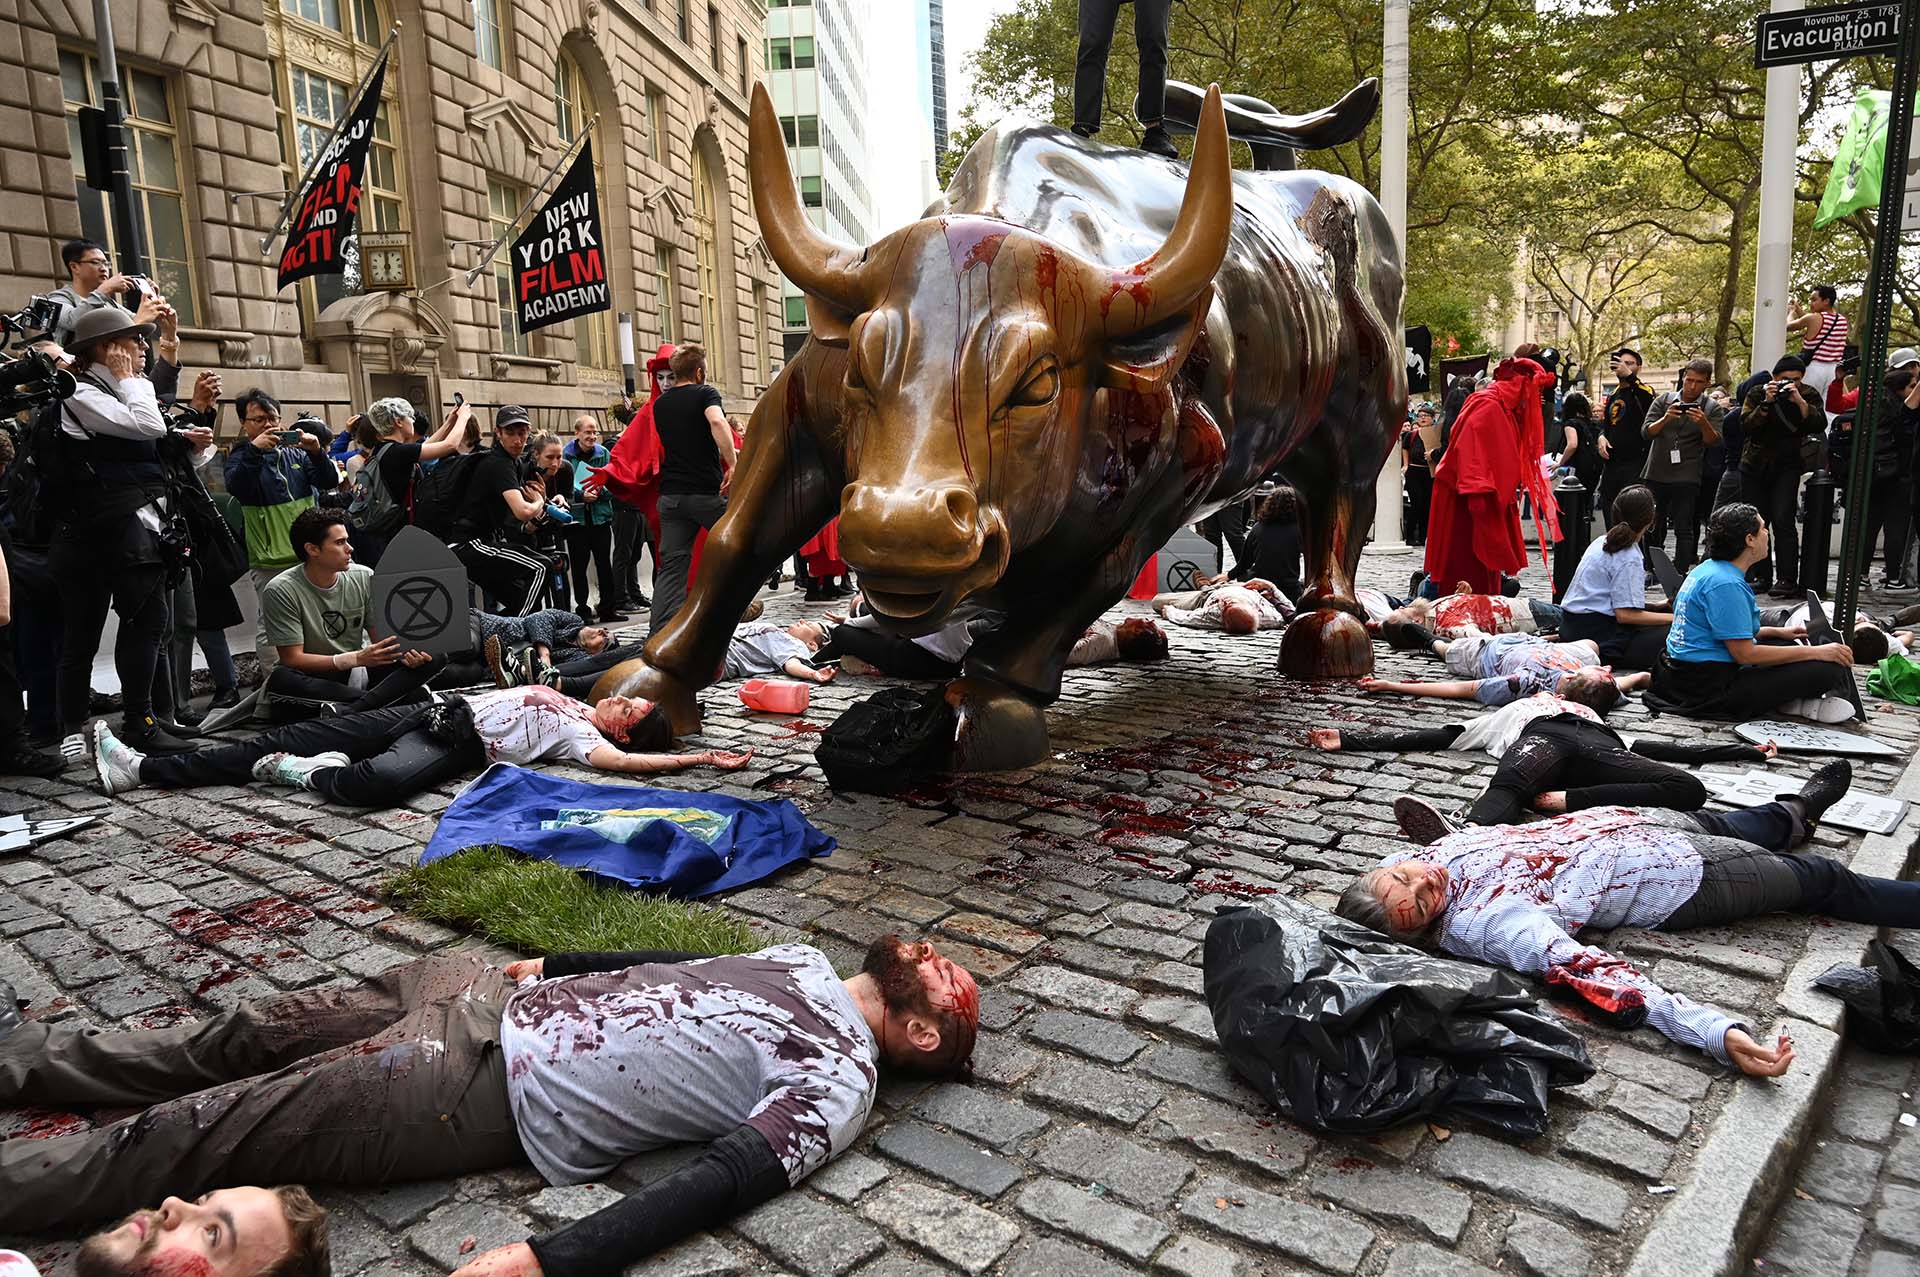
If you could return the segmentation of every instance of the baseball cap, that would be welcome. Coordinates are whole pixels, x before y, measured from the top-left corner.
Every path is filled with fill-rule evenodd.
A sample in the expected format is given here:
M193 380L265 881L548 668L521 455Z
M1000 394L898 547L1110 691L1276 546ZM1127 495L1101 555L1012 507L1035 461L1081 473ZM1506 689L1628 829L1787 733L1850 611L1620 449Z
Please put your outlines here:
M530 419L528 413L522 406L508 404L503 405L496 410L494 424L496 430L511 426L530 426Z
M1888 369L1896 369L1910 365L1920 364L1920 352L1911 347L1903 347L1892 352L1888 360Z

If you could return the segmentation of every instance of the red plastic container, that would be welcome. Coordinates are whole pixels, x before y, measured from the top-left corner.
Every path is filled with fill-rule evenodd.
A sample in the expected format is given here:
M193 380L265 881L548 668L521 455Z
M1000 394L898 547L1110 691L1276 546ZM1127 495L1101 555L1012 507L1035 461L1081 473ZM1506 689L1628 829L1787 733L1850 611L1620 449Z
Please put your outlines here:
M755 678L747 681L739 689L739 698L748 708L759 711L784 714L802 714L810 706L810 685L799 681Z

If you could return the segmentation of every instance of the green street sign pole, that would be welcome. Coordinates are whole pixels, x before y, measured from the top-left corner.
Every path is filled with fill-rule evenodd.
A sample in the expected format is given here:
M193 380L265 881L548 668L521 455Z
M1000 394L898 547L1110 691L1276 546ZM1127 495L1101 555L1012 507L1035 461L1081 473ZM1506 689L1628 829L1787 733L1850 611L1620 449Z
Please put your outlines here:
M1920 0L1902 0L1900 39L1893 83L1875 241L1866 290L1866 338L1861 344L1860 393L1855 420L1834 620L1843 636L1851 634L1871 550L1867 541L1869 494L1880 412L1887 394L1882 385L1887 355L1904 208L1904 174L1912 135L1915 93L1920 84Z

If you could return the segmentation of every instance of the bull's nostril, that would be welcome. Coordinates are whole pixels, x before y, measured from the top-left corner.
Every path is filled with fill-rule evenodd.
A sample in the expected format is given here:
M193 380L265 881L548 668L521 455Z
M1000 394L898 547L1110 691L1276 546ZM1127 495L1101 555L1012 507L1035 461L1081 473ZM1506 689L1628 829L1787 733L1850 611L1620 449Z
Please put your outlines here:
M957 527L970 534L973 528L977 511L977 504L972 494L961 488L948 488L944 494L944 505L949 516Z

